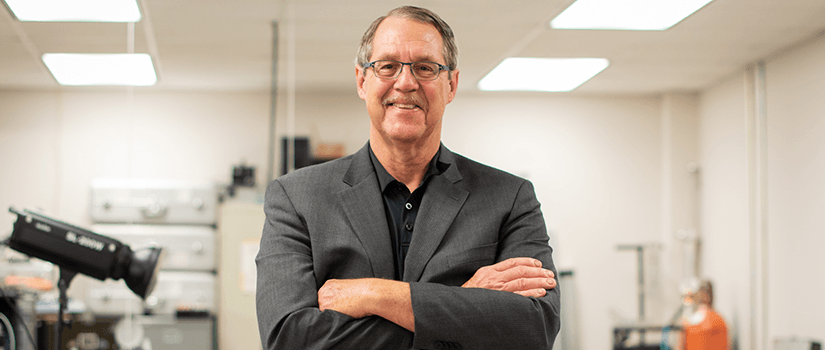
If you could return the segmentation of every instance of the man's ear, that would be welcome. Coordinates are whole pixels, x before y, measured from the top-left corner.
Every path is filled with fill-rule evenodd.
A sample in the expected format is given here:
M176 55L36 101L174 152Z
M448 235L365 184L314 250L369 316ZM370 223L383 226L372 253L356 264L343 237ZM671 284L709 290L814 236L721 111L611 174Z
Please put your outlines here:
M455 70L454 72L448 72L452 74L452 79L449 80L450 87L450 91L448 97L448 103L452 101L454 98L456 94L458 85L459 74L459 70Z
M360 98L365 100L366 91L364 90L365 77L363 68L356 65L355 69L357 89L358 94Z

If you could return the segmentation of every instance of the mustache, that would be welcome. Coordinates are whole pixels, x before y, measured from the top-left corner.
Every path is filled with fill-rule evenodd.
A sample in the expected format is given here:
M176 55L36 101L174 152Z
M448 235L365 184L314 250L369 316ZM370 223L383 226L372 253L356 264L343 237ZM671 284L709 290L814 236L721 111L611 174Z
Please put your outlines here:
M423 109L426 107L425 101L416 95L401 95L403 96L398 96L385 98L382 102L384 106L392 104L413 104Z

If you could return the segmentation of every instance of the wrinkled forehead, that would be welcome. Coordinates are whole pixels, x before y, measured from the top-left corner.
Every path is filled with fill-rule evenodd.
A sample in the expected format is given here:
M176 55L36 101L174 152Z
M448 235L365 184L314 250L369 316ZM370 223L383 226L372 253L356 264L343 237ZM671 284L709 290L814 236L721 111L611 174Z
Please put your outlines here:
M372 45L372 54L371 61L384 59L397 60L431 61L440 63L444 62L442 51L443 43L441 36L437 29L430 24L415 20L398 17L388 17L380 24L376 30Z

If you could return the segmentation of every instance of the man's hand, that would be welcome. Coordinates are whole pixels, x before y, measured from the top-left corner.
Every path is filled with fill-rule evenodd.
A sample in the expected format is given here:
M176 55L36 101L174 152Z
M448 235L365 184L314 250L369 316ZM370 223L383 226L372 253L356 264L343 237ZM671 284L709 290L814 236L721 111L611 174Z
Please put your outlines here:
M330 279L319 289L318 294L319 309L322 311L329 310L334 310L348 315L355 318L360 318L372 315L366 309L368 297L371 292L369 282L364 279Z
M320 311L333 310L355 318L360 318L373 315L382 317L413 332L415 331L409 284L403 282L372 278L362 279L328 279L318 291L318 302Z
M540 297L546 295L546 289L552 289L556 287L556 283L553 272L549 270L541 268L541 261L530 258L511 258L492 265L483 267L477 270L475 274L461 287L470 288L481 288L513 292L524 296Z

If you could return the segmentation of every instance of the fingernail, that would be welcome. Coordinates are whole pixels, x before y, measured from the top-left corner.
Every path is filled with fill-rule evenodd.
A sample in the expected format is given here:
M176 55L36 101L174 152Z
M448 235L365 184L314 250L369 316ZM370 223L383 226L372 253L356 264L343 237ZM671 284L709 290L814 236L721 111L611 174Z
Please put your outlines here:
M534 264L536 267L540 267L542 266L541 261L537 260L534 260Z

